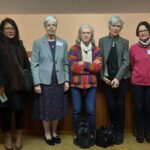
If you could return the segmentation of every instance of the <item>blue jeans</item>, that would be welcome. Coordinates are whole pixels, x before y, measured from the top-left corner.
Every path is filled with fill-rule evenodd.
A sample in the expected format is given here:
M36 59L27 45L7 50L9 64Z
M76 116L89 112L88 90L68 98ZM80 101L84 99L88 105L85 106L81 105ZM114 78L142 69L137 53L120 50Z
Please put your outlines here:
M81 113L85 110L86 117L88 122L89 122L89 126L91 133L91 134L95 134L96 122L95 104L96 102L96 88L83 89L75 88L71 88L71 92L73 107L73 126L75 134L77 134L77 132L79 124L81 117ZM82 109L83 107L84 109Z

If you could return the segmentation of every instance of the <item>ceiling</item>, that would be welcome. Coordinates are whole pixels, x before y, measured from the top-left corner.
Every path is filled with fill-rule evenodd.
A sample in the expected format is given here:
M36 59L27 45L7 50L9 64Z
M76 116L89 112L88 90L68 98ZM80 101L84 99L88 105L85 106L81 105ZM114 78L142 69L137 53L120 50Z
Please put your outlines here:
M83 14L90 13L150 13L150 0L0 0L0 13L3 14L44 14L53 13L58 14L65 13L63 14L76 13L85 13Z

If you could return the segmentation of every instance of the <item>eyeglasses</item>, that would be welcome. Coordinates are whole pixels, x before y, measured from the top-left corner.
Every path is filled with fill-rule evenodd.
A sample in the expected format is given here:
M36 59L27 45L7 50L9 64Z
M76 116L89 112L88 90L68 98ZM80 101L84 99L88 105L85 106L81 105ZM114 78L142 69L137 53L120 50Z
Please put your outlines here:
M146 28L145 30L141 30L137 31L140 33L138 34L147 33L149 32Z
M117 25L113 24L110 26L120 28L121 26L122 25Z
M4 30L9 31L15 31L15 28L11 27L13 28L8 27L6 28L4 28Z

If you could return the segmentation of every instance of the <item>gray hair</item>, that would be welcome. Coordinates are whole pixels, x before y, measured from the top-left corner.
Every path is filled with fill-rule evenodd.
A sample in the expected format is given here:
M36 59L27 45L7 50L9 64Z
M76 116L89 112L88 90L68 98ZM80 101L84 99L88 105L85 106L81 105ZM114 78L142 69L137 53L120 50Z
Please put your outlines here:
M95 45L94 34L94 30L92 26L88 24L84 24L82 25L81 25L78 31L78 35L76 41L77 44L80 44L81 40L81 34L84 29L87 28L91 29L91 42L94 46Z
M121 26L121 30L123 28L123 24L124 24L123 20L118 16L113 16L109 19L108 24L109 28L113 25L117 25L119 23Z
M44 27L46 27L49 22L56 24L56 27L58 22L56 17L54 16L47 16L44 21Z

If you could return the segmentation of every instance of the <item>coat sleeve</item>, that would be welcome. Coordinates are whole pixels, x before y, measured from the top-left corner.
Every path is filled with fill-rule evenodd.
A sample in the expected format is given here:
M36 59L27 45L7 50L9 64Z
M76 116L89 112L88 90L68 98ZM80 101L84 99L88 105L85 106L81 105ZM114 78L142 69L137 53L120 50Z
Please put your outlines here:
M102 58L103 56L102 67L100 73L100 78L103 78L104 76L104 56L103 43L101 39L99 41L99 49L101 50Z
M126 73L129 69L130 60L129 55L129 43L126 39L123 44L124 49L123 47L123 49L122 62L118 72L116 76L117 79L121 80Z
M130 56L130 64L131 70L133 70L135 61L134 60L134 55L133 50L134 49L130 48L130 54L129 52Z
M21 43L21 44L23 52L24 59L23 66L24 69L28 69L31 70L30 65L29 59L27 53L27 52L22 42Z
M0 86L4 86L4 78L2 73L2 65L4 64L0 63ZM0 61L2 58L0 57ZM1 55L0 55L1 56Z
M84 62L84 69L85 71L89 71L91 73L96 73L100 72L100 71L102 67L102 54L100 50L96 50L95 58L94 59L92 63L88 62ZM95 60L99 60L99 64L94 63Z
M69 53L68 51L69 62L70 72L72 72L74 74L83 74L84 72L84 66L78 65L78 61L79 61L77 52L76 51L74 48L70 48Z
M4 86L4 80L1 69L1 65L0 68L0 87L3 86Z
M39 46L37 41L34 41L32 49L31 62L31 70L33 78L34 85L36 85L40 84L39 69L40 54L40 51Z
M65 77L65 81L69 81L69 70L68 57L68 46L66 42L65 45L64 51L65 49L64 58L64 67Z

